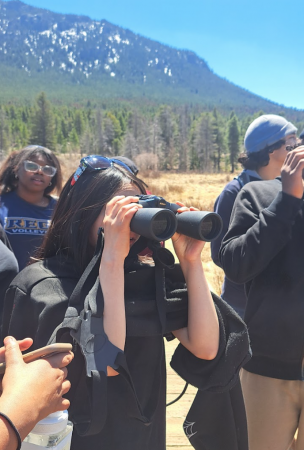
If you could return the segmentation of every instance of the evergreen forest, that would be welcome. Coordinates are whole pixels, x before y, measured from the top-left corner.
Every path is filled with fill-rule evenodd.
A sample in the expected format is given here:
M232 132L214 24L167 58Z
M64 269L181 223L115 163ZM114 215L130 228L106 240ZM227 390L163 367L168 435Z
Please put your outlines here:
M254 115L239 117L233 111L227 116L222 115L215 107L212 111L203 111L194 106L162 105L146 111L131 105L122 104L110 109L104 104L102 108L92 107L89 101L85 107L75 106L59 106L51 103L44 92L41 92L32 105L3 104L0 108L0 149L2 156L11 151L32 144L45 146L58 153L101 154L107 156L124 155L134 160L142 170L173 170L185 172L192 170L205 173L235 171L239 154L243 151L243 141L246 130L251 122L264 112L259 112ZM304 122L295 123L300 132L304 126Z

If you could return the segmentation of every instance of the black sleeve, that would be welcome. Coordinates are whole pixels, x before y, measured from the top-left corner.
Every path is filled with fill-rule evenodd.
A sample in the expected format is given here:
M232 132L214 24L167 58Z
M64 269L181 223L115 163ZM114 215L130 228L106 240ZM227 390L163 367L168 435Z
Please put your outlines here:
M2 332L1 339L8 335L12 335L17 339L21 339L28 337L35 338L35 331L37 327L37 321L33 316L28 295L16 286L11 285L7 291L5 296L3 313L2 328ZM12 316L13 318L13 325L12 322Z
M46 279L41 283L37 283L30 292L26 293L20 287L12 285L7 292L5 299L4 315L3 322L3 334L9 334L13 336L17 339L22 339L26 337L31 337L34 341L31 350L47 345L48 341L54 330L63 320L67 306L68 300L61 283L59 279Z
M186 381L199 389L217 392L223 392L233 386L237 383L239 370L249 359L251 354L250 352L249 341L246 325L230 306L214 294L212 294L219 320L220 334L220 340L219 349L216 357L212 360L204 360L196 357L180 343L172 356L171 367Z
M12 251L12 247L11 246L8 238L4 229L0 222L0 240L8 249Z
M220 450L224 449L235 450L248 450L248 439L246 415L244 401L239 379L233 388L222 393L213 392L198 390L196 396L184 422L183 427L191 445L196 450Z
M2 322L5 294L10 284L18 272L18 264L12 252L4 245L2 241L0 241L0 325Z
M214 263L222 268L219 256L220 247L223 239L228 230L231 215L237 192L232 192L228 190L224 190L216 200L214 208L214 212L218 213L221 217L223 222L223 228L221 233L216 239L211 241L211 256Z
M220 250L220 259L226 276L234 282L239 283L245 283L251 280L266 268L270 261L275 257L291 238L292 228L295 218L299 211L303 201L280 191L267 208L263 207L261 199L252 187L248 191L246 187L241 190L236 199L232 214L232 218L228 232L225 237Z

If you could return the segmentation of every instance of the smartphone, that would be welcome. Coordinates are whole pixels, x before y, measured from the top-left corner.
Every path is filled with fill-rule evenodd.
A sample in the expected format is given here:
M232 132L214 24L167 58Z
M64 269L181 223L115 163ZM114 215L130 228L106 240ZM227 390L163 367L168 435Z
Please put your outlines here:
M55 354L63 352L68 352L72 350L72 345L68 343L56 343L38 349L23 355L22 355L24 362L28 363L36 360L40 358L47 358ZM4 374L6 366L5 362L1 363L0 364L0 375Z

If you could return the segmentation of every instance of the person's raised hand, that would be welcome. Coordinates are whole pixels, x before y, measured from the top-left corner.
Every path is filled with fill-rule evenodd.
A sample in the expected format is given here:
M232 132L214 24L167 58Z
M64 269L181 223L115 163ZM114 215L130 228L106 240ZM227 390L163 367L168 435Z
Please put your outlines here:
M294 197L298 198L302 198L304 189L303 182L304 158L304 146L301 146L289 152L287 155L281 170L282 187L282 191Z
M176 232L172 237L172 240L175 252L181 264L188 263L201 262L201 253L206 242L198 240L192 238ZM198 211L198 209L193 207L186 207L182 202L176 202L180 207L178 213L182 214L183 212L190 211Z
M142 206L138 204L138 196L116 196L109 201L106 206L103 221L104 234L105 238L105 243L102 260L109 259L124 261L130 250L130 245L132 234L130 227L130 223L134 215Z
M21 352L17 341L12 337L4 338L6 370L2 382L3 393L0 398L1 412L5 413L13 422L19 431L24 438L36 423L55 411L68 409L69 405L69 401L62 396L70 390L70 382L66 380L67 374L67 370L66 366L72 361L73 355L71 352L59 353L46 359L42 358L29 363L23 361Z

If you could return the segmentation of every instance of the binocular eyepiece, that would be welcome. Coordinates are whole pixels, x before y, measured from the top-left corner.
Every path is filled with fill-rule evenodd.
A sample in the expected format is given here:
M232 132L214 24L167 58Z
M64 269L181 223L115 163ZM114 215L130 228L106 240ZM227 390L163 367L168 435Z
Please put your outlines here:
M139 195L139 203L144 207L136 212L131 221L130 227L132 231L147 238L158 242L170 239L176 231L183 234L198 240L209 242L217 237L220 233L222 229L222 219L217 213L202 211L190 211L179 214L177 212L180 206L176 204L168 202L161 197L150 195Z

